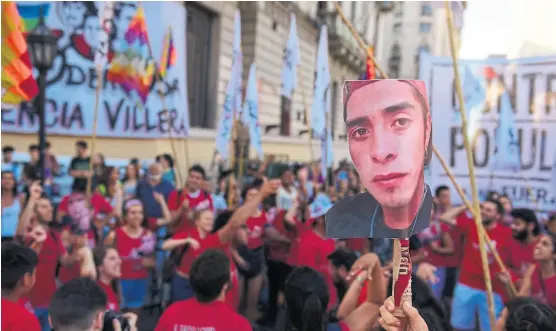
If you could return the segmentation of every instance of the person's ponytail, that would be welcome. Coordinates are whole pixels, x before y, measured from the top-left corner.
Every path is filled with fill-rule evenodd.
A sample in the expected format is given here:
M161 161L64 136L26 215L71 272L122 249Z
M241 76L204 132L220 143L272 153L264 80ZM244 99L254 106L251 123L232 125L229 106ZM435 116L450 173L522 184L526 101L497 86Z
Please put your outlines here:
M319 331L324 330L325 312L325 308L323 306L321 301L316 293L312 293L307 298L304 303L302 314L302 326L300 331Z

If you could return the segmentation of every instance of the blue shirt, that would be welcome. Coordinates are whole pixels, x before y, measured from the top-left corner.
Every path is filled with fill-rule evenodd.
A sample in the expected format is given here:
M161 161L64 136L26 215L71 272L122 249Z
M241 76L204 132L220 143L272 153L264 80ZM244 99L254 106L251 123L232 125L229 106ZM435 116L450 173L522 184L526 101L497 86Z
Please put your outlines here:
M175 189L173 185L167 181L163 179L156 185L152 186L145 180L140 181L137 185L136 194L137 198L142 202L144 209L145 216L148 218L159 218L163 216L161 207L158 203L154 198L153 191L164 195L166 202L170 193Z
M1 237L13 237L15 236L19 218L19 216L21 209L20 203L17 197L15 197L12 205L7 207L2 207L1 220Z
M210 195L212 195L214 210L215 215L218 211L225 210L228 208L227 203L224 198L223 195L224 194L215 194L214 193Z

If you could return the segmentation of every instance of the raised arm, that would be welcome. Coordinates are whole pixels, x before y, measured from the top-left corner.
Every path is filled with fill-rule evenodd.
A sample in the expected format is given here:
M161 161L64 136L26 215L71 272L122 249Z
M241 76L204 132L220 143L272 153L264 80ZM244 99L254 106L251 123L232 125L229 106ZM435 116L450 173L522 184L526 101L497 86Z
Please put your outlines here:
M25 233L25 229L28 227L35 212L36 204L41 197L43 192L42 188L38 182L33 182L29 189L29 197L25 208L21 214L18 223L16 230L16 236L24 237Z
M457 223L457 219L456 221L457 216L463 212L467 209L465 205L460 206L452 208L444 213L439 217L440 221L452 226L455 226Z

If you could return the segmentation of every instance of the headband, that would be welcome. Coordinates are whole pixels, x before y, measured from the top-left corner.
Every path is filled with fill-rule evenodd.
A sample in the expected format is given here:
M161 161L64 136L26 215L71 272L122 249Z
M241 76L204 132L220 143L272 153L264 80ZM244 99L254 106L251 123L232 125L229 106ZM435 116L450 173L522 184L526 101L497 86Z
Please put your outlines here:
M136 199L131 199L126 202L124 206L124 210L127 212L130 209L135 206L142 206L142 202L140 200Z

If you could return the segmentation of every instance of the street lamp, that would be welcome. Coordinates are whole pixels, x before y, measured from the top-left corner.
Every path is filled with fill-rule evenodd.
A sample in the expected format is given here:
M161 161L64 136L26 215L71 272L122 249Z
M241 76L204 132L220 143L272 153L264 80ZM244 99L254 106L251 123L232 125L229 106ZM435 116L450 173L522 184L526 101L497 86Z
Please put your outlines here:
M35 101L35 108L39 117L39 143L40 157L39 162L41 179L41 184L44 184L45 174L45 157L46 143L45 120L45 100L46 80L47 72L51 67L56 56L58 48L57 43L57 38L51 30L44 24L43 9L41 5L39 21L35 28L29 32L27 39L31 60L34 66L39 72L38 80L39 92L38 97Z

